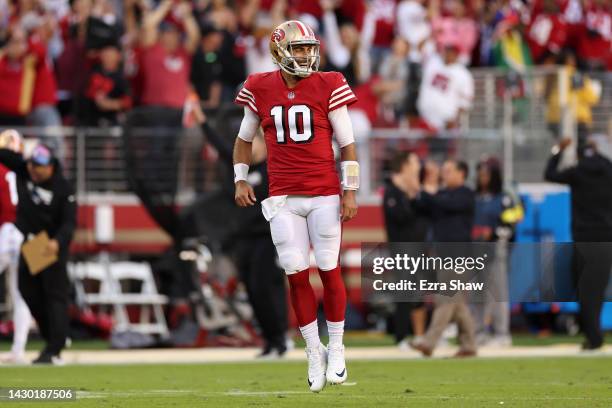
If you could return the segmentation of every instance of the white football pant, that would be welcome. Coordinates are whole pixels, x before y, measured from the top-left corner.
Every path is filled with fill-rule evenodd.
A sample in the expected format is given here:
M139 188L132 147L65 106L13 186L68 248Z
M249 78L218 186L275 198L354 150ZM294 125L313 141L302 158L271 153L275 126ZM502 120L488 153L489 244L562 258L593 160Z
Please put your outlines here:
M27 341L28 334L32 319L28 306L21 295L18 288L18 267L20 250L23 240L23 236L19 230L11 223L5 223L0 228L0 272L4 270L8 270L9 278L9 291L13 304L14 337L11 352L15 355L20 356L24 353Z
M272 201L275 208L269 219L272 238L278 254L280 264L287 274L293 274L306 269L310 267L310 246L312 245L317 266L321 270L326 271L334 269L338 263L341 240L340 195L331 195L329 196L298 196L272 197L263 202L264 207Z

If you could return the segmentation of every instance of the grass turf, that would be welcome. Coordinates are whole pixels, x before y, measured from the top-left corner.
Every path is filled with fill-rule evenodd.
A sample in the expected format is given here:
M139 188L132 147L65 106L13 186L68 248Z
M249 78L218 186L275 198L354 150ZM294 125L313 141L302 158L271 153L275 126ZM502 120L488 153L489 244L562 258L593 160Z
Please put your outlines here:
M69 387L77 390L79 397L76 402L17 403L15 407L192 407L325 407L334 405L344 407L393 407L404 406L427 407L489 407L494 406L517 407L612 407L612 358L601 357L569 358L550 359L480 359L458 360L443 359L406 361L367 361L349 362L349 384L344 386L326 387L319 395L308 392L305 376L306 362L258 362L237 364L173 365L116 365L45 367L5 367L0 369L0 387L40 388L51 387Z

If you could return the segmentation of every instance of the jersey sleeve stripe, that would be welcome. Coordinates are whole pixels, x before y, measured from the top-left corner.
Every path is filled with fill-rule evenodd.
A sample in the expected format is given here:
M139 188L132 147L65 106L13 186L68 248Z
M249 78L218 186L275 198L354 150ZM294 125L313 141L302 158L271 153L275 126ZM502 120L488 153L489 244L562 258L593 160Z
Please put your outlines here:
M336 101L330 104L328 109L332 109L335 107L340 106L345 103L345 102L350 101L353 99L356 99L355 95L351 93L351 95L349 95L342 99Z
M241 88L240 92L243 92L248 95L252 97L254 97L254 95L247 89L243 87L244 88Z
M255 101L254 97L247 95L249 94L244 93L241 91L240 93L239 91L239 96L243 97L244 98L248 99L254 103L255 103Z
M344 90L350 87L348 86L350 85L346 84L337 88L331 93L331 97L332 97L336 94L343 91Z
M243 104L247 104L254 112L257 112L257 108L256 107L250 100L242 98L240 95L236 97L236 101Z
M352 90L350 89L348 89L330 98L329 102L330 104L339 99L346 96L346 95L353 94Z

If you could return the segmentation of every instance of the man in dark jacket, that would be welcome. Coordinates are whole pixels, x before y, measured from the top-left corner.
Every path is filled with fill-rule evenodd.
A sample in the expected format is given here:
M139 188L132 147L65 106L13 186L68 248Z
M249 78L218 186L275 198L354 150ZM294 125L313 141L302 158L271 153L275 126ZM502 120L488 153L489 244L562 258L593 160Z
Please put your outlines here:
M474 216L475 202L475 193L464 184L468 173L467 164L461 161L447 160L442 167L442 177L444 184L444 188L438 191L422 191L421 204L430 209L433 222L433 237L435 242L470 242Z
M421 192L420 203L423 207L431 211L434 242L470 242L474 216L475 202L474 192L465 185L468 172L467 164L461 161L447 159L442 168L443 189L436 191L428 187L428 191ZM423 339L411 342L411 346L420 351L426 356L431 355L443 332L451 321L456 321L459 329L459 338L460 348L456 355L458 357L468 357L476 354L475 331L475 325L464 295L459 292L451 297L438 295L431 323ZM466 253L447 253L448 256L466 256Z
M76 200L73 190L61 173L61 167L47 146L40 144L35 147L27 162L20 155L10 150L0 149L0 162L13 171L17 177L18 206L15 225L24 236L25 242L41 232L46 231L50 239L45 250L48 254L56 255L58 260L36 275L32 275L22 255L19 262L19 289L38 325L41 334L46 343L45 347L34 363L61 364L60 353L65 345L69 327L68 309L69 295L69 284L66 268L70 244L76 224Z
M562 170L558 169L561 153L571 142L568 138L555 147L546 167L545 180L569 185L571 192L572 235L574 242L573 270L580 307L580 326L586 337L583 349L587 350L598 349L603 345L603 337L600 325L600 317L606 289L610 278L612 263L612 251L610 246L612 241L612 162L598 152L595 145L591 144L578 153L578 165Z
M405 151L400 151L391 159L390 166L391 174L385 186L383 205L385 224L390 250L395 253L402 251L399 243L410 242L422 242L426 240L429 224L429 219L422 209L418 208L415 198L421 188L419 179L421 164L416 154ZM418 337L424 335L426 319L426 312L423 302L396 302L393 320L393 326L396 342L400 348L408 348L405 338L410 332L411 327L414 335Z
M419 177L421 165L416 154L405 151L400 151L392 159L390 165L391 174L385 186L383 205L385 225L389 242L423 242L426 237L429 224L429 218L416 204L416 196L420 190L420 184Z
M269 223L262 214L260 206L252 206L241 210L237 216L240 220L239 229L230 231L231 245L227 250L231 252L242 281L245 285L254 314L259 324L265 347L259 357L269 359L283 357L287 350L286 341L286 333L288 329L288 313L284 271L278 266L276 250L270 234ZM253 162L249 169L248 180L259 203L268 197L267 153L263 137L257 136L253 142ZM220 157L233 173L232 145L225 140L211 127L203 116L201 126L209 142L216 148ZM229 205L233 205L233 182L227 196Z

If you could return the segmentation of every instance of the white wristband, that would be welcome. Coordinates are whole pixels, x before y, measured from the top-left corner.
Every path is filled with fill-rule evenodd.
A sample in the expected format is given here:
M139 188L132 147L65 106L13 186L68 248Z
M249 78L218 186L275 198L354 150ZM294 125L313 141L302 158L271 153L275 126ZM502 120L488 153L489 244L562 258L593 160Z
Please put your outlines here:
M234 164L234 172L235 176L234 181L235 183L239 181L246 181L247 179L248 174L249 170L249 165L248 165L244 163L238 163Z
M359 163L356 161L342 161L341 164L341 182L343 190L358 190L360 185L360 179L359 175L360 171Z

